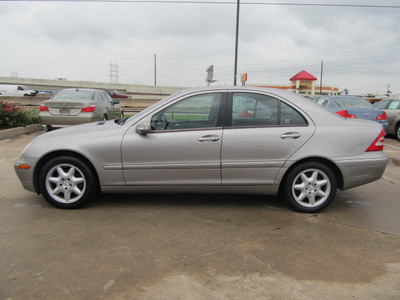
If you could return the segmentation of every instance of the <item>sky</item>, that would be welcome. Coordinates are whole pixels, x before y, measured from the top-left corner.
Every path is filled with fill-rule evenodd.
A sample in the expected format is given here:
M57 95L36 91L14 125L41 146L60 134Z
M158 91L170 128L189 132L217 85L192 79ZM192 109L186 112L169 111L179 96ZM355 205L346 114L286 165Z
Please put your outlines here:
M206 86L206 69L214 64L214 86L231 86L234 82L236 19L236 0L146 1L0 1L0 76L15 76L23 78L41 78L45 79L64 78L68 80L154 85L156 76L156 84L161 86L198 87ZM239 26L237 84L240 85L240 74L248 73L248 84L290 84L289 78L301 71L305 70L318 78L317 87L321 80L321 62L323 62L322 84L347 89L352 94L385 94L389 88L393 93L400 93L400 0L241 0ZM354 6L323 6L322 4L349 5ZM390 8L370 7L365 6L390 6Z

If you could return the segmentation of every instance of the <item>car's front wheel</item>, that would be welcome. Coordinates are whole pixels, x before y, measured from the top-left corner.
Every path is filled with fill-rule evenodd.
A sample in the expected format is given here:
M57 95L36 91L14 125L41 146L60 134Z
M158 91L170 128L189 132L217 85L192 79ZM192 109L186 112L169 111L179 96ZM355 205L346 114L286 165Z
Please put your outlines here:
M87 165L77 158L68 156L62 156L51 159L43 167L39 179L40 189L45 199L52 205L59 208L71 209L81 207L94 197L96 190L96 181L93 173Z
M396 133L395 131L396 135L397 140L399 140L400 142L400 122L398 125L397 123L396 129Z
M284 186L284 194L286 199L292 207L301 212L314 213L319 211L328 206L333 200L335 196L337 188L337 182L335 174L330 168L319 162L307 162L297 166L292 170L290 172L286 179Z

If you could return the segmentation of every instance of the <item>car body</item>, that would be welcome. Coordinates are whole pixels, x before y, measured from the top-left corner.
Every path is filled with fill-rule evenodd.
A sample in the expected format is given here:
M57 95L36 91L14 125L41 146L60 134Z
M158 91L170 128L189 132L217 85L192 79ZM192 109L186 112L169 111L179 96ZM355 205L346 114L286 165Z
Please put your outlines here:
M113 98L130 98L130 96L125 94L121 94L117 91L113 89L106 89L105 91Z
M3 96L17 97L24 96L36 96L36 91L32 90L27 87L23 85L10 85L0 84L0 95Z
M111 121L78 125L39 136L32 140L15 164L15 170L24 188L32 192L41 193L50 204L62 208L78 208L95 197L97 191L117 193L140 192L236 193L261 194L282 194L295 209L304 212L315 212L324 208L332 202L337 189L348 189L380 179L388 162L383 150L384 132L381 125L376 122L343 118L294 93L279 90L251 87L223 87L185 90L168 97L132 117ZM234 110L244 103L243 114Z
M376 108L369 102L363 98L358 96L325 95L317 96L313 98L316 103L342 116L342 117L351 118L363 119L375 121L381 124L384 128L386 133L387 133L389 125L386 113L382 110Z
M400 141L400 99L385 99L375 104L375 108L379 109L384 110L388 117L389 126L388 131L389 134L391 134L395 135L398 140Z
M40 108L39 115L40 124L42 124L46 131L53 127L74 125L110 119L123 118L123 111L121 107L117 105L120 102L117 100L113 100L107 93L102 90L91 89L69 88L60 91L48 100L43 102Z

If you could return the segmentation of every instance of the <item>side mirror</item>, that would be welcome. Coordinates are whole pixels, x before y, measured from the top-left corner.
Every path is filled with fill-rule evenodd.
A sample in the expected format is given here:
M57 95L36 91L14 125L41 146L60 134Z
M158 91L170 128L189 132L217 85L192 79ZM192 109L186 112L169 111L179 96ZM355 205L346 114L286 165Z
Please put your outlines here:
M141 135L145 135L151 132L151 128L149 124L139 124L136 128L137 133Z
M121 102L118 100L113 100L113 104L116 105L114 104L119 104Z

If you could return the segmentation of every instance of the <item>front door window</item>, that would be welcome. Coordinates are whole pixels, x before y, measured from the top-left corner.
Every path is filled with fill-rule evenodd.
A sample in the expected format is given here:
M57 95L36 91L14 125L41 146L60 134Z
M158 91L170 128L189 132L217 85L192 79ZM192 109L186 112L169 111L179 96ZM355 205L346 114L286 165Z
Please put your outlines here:
M212 93L210 94L197 95L185 99L159 112L152 117L151 124L151 129L155 131L166 130L175 130L190 129L209 128L216 127L218 119L220 105L222 97L222 93Z

